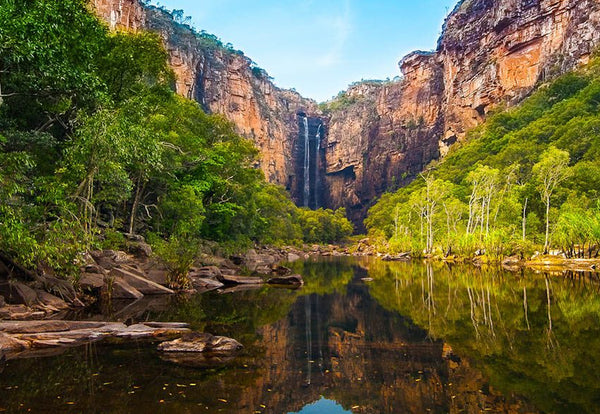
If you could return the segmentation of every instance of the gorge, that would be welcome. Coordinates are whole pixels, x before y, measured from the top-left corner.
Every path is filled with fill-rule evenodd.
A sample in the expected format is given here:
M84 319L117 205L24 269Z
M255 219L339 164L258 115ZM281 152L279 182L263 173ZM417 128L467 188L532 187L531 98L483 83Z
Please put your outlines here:
M461 0L445 21L436 49L430 52L416 51L403 58L399 65L403 76L399 80L384 82L360 82L351 86L335 101L321 105L292 91L277 88L266 73L240 52L219 45L203 34L175 21L169 13L157 8L143 5L139 0L93 0L96 10L113 28L130 30L147 29L161 33L169 53L171 66L177 76L176 87L178 94L197 100L207 112L221 114L234 123L238 131L255 142L261 153L260 166L268 181L284 186L298 205L311 207L346 208L350 217L359 226L369 207L384 192L408 184L432 161L446 154L454 144L464 138L466 131L482 123L495 107L515 105L545 81L587 62L600 40L600 3L594 0Z

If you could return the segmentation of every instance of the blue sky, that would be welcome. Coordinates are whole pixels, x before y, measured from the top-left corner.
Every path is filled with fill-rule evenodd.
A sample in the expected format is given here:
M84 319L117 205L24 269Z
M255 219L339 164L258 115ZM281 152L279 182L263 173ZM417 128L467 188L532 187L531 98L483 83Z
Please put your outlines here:
M217 35L225 43L230 42L268 72L278 86L285 88L294 88L304 96L320 101L327 100L346 88L348 84L363 79L381 79L392 78L400 74L397 64L401 57L416 49L430 50L435 48L444 18L454 6L457 0L201 0L152 0L153 4L159 4L171 9L183 9L186 15L192 17L192 24L197 28Z

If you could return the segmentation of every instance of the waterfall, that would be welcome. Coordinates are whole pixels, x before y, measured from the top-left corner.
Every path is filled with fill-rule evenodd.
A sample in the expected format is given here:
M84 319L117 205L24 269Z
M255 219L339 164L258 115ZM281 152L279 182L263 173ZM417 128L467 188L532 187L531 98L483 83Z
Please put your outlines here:
M304 206L307 207L309 206L310 191L310 160L309 139L308 118L305 114L303 117L304 135L304 162L303 171L304 175L303 202Z
M315 138L316 142L315 161L315 170L314 193L314 207L315 209L319 208L319 183L320 179L319 174L319 156L321 136L321 132L322 124L319 124Z
M312 320L310 295L305 297L305 314L306 322L305 326L306 344L307 368L306 384L311 385L312 369Z

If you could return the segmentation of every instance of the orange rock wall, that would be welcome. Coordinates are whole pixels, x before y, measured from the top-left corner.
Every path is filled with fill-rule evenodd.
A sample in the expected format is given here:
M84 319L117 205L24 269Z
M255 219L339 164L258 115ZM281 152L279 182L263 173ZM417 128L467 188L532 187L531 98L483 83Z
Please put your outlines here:
M346 207L355 222L360 223L368 208L382 193L409 183L427 164L445 154L451 145L463 139L467 130L483 122L490 109L500 103L515 104L524 98L540 83L587 61L600 40L600 0L462 0L447 18L435 52L412 52L399 63L403 76L398 82L354 84L346 93L355 102L332 112L324 120L323 162L319 163L324 178L322 203L329 207ZM268 181L284 185L299 199L301 165L296 158L300 147L297 113L319 118L323 117L315 102L303 98L295 92L278 89L264 72L253 68L252 62L243 54L209 46L188 28L175 22L169 15L155 8L142 6L139 0L93 0L94 9L114 28L135 30L144 28L160 32L169 51L171 67L177 74L177 93L199 101L208 112L222 114L234 123L240 133L254 140L261 152L260 166Z
M336 111L331 115L326 158L328 172L329 206L345 206L357 220L363 217L375 198L385 191L408 183L431 161L445 155L452 144L464 138L466 131L484 121L489 110L500 103L515 104L524 98L540 83L586 62L600 42L600 0L463 0L447 18L435 52L414 52L399 62L403 76L400 81L372 86L369 91L356 85L347 92L351 96L359 93L361 99L349 107Z
M298 133L297 111L312 114L319 113L315 102L304 98L295 92L277 88L265 72L253 68L252 61L241 53L214 46L197 36L189 27L176 23L169 14L157 8L142 6L139 0L94 0L93 4L98 14L110 24L111 28L132 30L145 29L161 33L170 57L170 64L176 76L176 89L179 94L198 101L207 112L223 115L234 124L239 133L253 140L260 150L260 160L258 165L263 171L268 181L285 186L293 192L297 184L294 172L294 154Z

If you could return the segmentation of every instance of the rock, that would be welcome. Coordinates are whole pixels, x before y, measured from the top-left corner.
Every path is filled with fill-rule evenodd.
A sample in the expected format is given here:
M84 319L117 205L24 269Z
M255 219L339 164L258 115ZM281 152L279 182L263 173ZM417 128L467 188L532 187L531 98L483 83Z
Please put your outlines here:
M40 290L36 290L37 295L39 302L49 309L54 311L68 309L69 305L63 300L47 292Z
M217 367L227 363L235 358L235 354L211 354L203 353L181 352L165 352L160 354L160 359L181 366L193 368L204 368Z
M0 283L0 295L4 296L4 297L8 303L17 304L23 304L28 306L32 306L38 303L38 299L35 290L24 284L20 282L16 281L7 281L9 282Z
M191 277L195 277L209 279L215 279L222 275L221 271L218 267L214 266L205 266L198 269L192 270L189 275Z
M216 336L206 333L193 332L184 335L180 338L173 341L162 343L158 345L158 350L165 352L197 352L217 354L226 354L238 351L243 347L240 343L233 339L221 336Z
M83 270L83 274L84 273L100 274L103 275L107 273L105 269L100 266L96 264L87 264Z
M267 281L268 284L286 286L302 286L304 283L301 275L295 274L296 275L286 276L276 277L272 278Z
M4 307L6 304L4 297L1 294L0 296L0 307Z
M216 280L203 278L193 277L191 279L192 285L197 291L201 293L221 288L226 285Z
M187 323L177 322L144 322L143 324L150 327L154 328L167 329L179 329L188 328L191 326Z
M284 276L292 274L290 273L292 272L290 268L284 266L278 265L273 265L271 269L272 273L276 273L277 275Z
M45 312L41 311L35 311L28 307L24 305L6 305L0 309L0 319L7 320L19 320L40 319L47 316Z
M18 352L26 349L30 346L26 341L22 341L12 337L4 333L0 332L0 355L12 352Z
M234 265L239 266L243 264L244 264L244 259L242 256L236 255L231 255L229 258Z
M89 329L97 329L106 326L107 322L83 321L44 320L38 321L0 321L0 332L3 332L11 334L36 333L61 332L72 330Z
M403 252L405 253L400 253L395 255L391 255L387 254L381 258L384 261L407 261L411 259L411 256L409 252Z
M222 275L217 278L222 284L228 285L235 285L239 284L248 285L259 285L264 283L263 279L256 277L235 276L229 275Z
M144 319L149 313L158 314L166 312L171 309L173 304L172 302L173 296L167 295L147 296L126 304L118 309L114 309L114 316L116 320L137 320Z
M147 259L152 257L152 249L150 245L146 243L142 240L143 241L137 241L128 243L127 249L130 254L132 254L141 259ZM143 236L138 236L141 237Z
M218 290L218 293L222 294L239 293L237 292L250 291L260 289L263 287L263 284L247 284L243 285L227 285L224 287Z
M79 285L83 290L94 291L101 289L104 285L105 281L105 275L98 273L83 273L80 278Z
M111 270L110 275L114 277L116 281L119 278L124 280L128 284L143 294L150 295L174 294L174 291L150 280L144 278L128 270L118 267L116 267Z
M11 272L10 271L10 270L1 259L0 262L0 280L7 280L9 277Z
M124 280L119 278L115 278L108 276L110 277L105 278L106 283L103 287L103 290L107 290L110 295L111 299L141 299L144 295L139 291L130 285Z
M41 286L45 291L72 303L77 303L77 294L71 282L51 276L43 275L41 278Z
M75 346L108 338L123 339L134 339L146 338L169 339L179 335L190 333L187 324L179 323L149 322L128 326L122 323L106 322L53 321L30 321L8 322L0 322L0 352L4 350L21 350L27 348L46 348Z
M509 256L511 257L507 257L502 261L502 265L509 266L516 266L522 263L522 260L517 256Z
M166 286L168 282L167 282L169 274L169 272L165 269L152 268L148 270L147 269L146 275L147 279L161 285Z
M290 252L287 256L287 261L290 262L294 262L298 260L300 260L301 257L295 253Z

